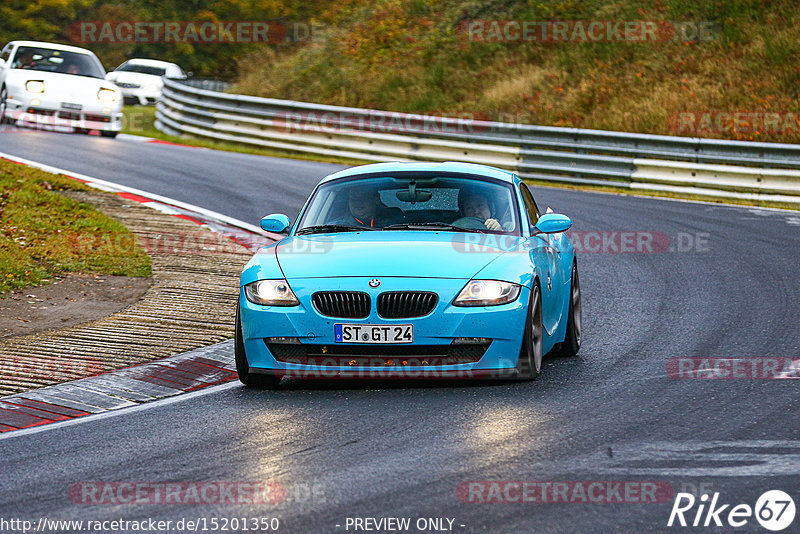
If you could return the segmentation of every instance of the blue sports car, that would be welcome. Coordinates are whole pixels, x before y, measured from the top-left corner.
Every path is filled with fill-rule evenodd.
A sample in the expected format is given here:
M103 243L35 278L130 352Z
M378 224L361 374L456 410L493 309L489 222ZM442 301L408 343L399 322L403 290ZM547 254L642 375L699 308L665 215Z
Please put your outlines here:
M527 186L513 173L482 165L451 163L387 163L358 166L327 176L318 184L293 224L286 215L270 215L261 220L262 229L287 236L256 253L243 269L236 317L235 358L239 378L246 386L275 387L283 377L314 378L496 378L533 380L541 373L543 354L576 355L581 343L581 294L574 248L565 231L572 225L568 216L541 212Z

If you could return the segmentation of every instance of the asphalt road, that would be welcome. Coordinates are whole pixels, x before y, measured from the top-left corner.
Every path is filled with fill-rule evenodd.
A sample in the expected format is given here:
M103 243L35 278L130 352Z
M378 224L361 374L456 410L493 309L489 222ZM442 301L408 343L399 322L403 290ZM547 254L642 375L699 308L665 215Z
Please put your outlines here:
M357 382L299 383L275 392L224 387L179 401L0 440L0 518L85 520L278 517L283 532L355 532L347 518L393 517L452 518L454 532L626 532L686 530L666 527L674 501L611 503L473 503L460 501L456 488L468 481L650 481L674 491L719 493L719 504L754 504L764 491L786 490L800 506L800 428L798 420L798 382L791 380L677 380L667 375L667 360L684 357L800 358L798 278L800 214L540 188L534 190L538 202L573 217L574 227L591 247L606 236L606 248L579 256L584 307L584 346L576 359L548 359L542 376L533 383L467 384ZM1 151L183 200L251 222L268 212L281 211L294 216L311 188L333 165L58 134L0 134ZM69 487L88 481L129 482L264 481L283 483L288 493L281 504L79 504L70 499ZM673 251L621 253L612 250L617 231L649 233L659 244L668 235ZM741 532L764 531L752 516ZM799 518L785 532L800 532ZM685 517L693 522L697 505Z

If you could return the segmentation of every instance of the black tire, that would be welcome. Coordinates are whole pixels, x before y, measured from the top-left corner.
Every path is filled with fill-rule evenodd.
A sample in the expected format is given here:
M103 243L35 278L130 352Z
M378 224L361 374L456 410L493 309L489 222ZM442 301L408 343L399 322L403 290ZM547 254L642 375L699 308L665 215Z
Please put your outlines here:
M5 86L0 89L0 125L2 125L10 122L6 116L7 104L7 90Z
M577 354L581 346L582 324L582 313L581 294L577 263L574 261L572 269L572 280L571 285L567 327L564 342L560 343L554 355L561 357L571 357Z
M534 380L541 374L543 355L543 331L542 318L541 291L537 281L533 285L529 302L527 319L525 326L522 345L517 365L517 379L527 381Z
M235 326L235 343L234 350L236 369L240 382L246 386L260 388L276 388L279 384L282 378L272 375L258 374L249 372L249 365L244 348L239 308L237 303Z
M114 131L101 131L101 136L104 137L113 139L117 137L118 132Z

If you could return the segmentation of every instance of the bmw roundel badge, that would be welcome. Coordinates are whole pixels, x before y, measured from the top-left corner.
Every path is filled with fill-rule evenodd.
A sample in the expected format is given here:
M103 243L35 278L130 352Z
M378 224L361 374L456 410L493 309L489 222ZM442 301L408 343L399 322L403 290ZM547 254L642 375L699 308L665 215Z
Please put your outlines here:
M371 279L368 283L368 285L372 288L376 288L381 285L381 280L379 279Z

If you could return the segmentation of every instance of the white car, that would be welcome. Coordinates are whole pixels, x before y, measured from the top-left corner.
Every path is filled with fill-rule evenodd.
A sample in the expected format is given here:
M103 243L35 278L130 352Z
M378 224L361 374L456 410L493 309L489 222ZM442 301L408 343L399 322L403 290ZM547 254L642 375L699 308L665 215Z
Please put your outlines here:
M0 123L10 122L20 126L29 126L60 131L86 132L97 129L105 137L115 137L122 127L122 93L114 84L105 80L105 70L99 59L90 50L59 44L30 41L14 41L7 44L0 54Z
M162 92L163 84L162 77L178 79L186 79L187 75L177 64L156 60L135 58L128 60L107 75L106 79L113 82L121 89L126 104L139 104L144 105L155 104Z

